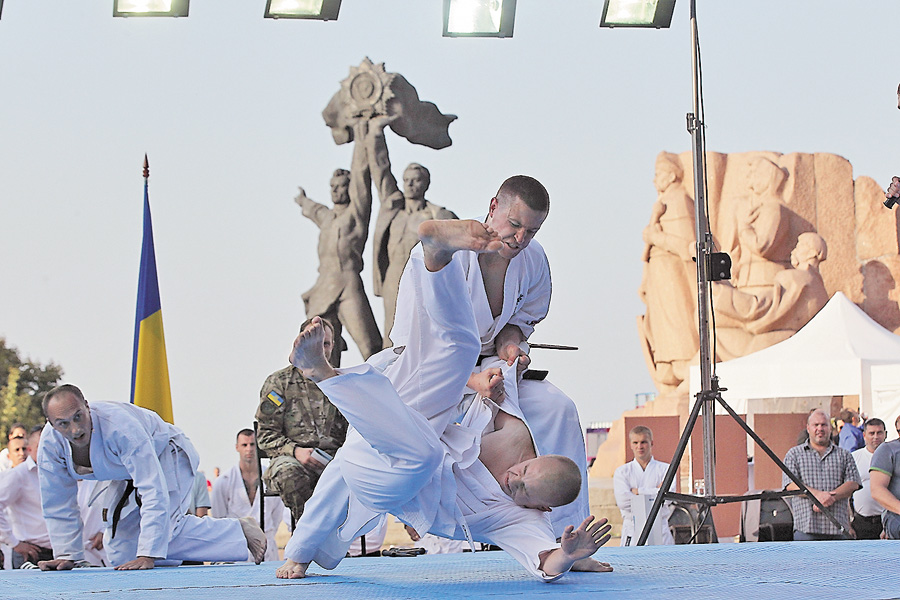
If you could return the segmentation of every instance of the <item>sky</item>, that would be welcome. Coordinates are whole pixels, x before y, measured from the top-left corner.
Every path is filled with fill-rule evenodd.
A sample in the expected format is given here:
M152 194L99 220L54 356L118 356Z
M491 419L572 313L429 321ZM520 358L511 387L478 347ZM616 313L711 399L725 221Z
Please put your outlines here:
M252 421L266 375L282 367L304 313L300 296L316 282L318 230L292 201L299 184L314 200L329 202L328 178L335 168L349 166L352 147L335 145L320 113L343 80L365 57L407 77L423 98L460 118L449 126L453 145L439 152L387 134L395 175L412 161L427 165L433 177L427 198L465 217L480 217L503 179L518 173L535 176L550 190L552 211L537 237L550 257L554 288L550 313L531 341L579 346L578 352L533 350L533 362L576 401L584 424L617 419L641 393L654 391L639 345L635 319L645 310L636 293L641 279L642 234L656 196L652 181L656 154L691 150L684 117L692 105L689 2L677 2L671 30L599 29L602 0L519 3L512 39L442 39L441 0L344 0L337 22L262 19L266 0L193 0L188 19L112 18L112 0L4 0L0 29L0 335L33 361L58 363L89 400L128 401L142 220L144 152L151 162L150 194L175 420L196 444L205 470L235 464L234 435ZM850 160L855 171L885 186L900 169L895 143L900 124L895 94L900 76L900 45L892 33L900 15L897 0L840 1L836 0L698 0L698 13L708 151L832 152ZM381 322L382 300L373 297L373 309ZM356 351L345 354L344 365L359 361ZM362 276L371 295L369 264Z

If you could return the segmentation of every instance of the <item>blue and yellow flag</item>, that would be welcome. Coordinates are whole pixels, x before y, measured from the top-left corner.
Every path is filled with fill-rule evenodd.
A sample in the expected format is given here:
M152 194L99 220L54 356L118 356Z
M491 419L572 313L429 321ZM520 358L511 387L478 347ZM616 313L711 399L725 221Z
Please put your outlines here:
M167 422L173 423L172 406L157 274L149 201L146 162L145 163L144 214L143 225L143 239L138 287L131 389L131 403L154 411Z

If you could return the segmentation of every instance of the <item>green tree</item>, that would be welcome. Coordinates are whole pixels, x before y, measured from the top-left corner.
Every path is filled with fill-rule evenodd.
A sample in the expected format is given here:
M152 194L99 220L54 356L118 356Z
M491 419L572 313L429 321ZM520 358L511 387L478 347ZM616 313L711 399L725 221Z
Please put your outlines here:
M40 405L43 394L59 384L63 374L62 368L52 362L46 365L23 359L17 349L7 345L5 338L0 337L0 430L3 434L0 445L5 443L9 426L16 422L21 422L29 429L44 422Z

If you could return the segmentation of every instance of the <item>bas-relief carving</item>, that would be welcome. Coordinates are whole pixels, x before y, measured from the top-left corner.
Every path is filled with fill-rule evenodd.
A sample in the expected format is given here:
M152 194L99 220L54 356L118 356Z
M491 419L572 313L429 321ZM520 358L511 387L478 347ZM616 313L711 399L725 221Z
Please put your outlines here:
M428 170L414 162L404 172L402 193L392 172L384 134L386 126L412 143L439 149L452 144L447 127L457 116L442 114L433 103L421 101L414 87L400 74L386 72L383 63L374 64L366 57L358 67L352 68L322 114L336 144L353 143L353 157L350 171L336 170L331 181L333 209L310 200L302 188L295 200L303 210L303 214L319 227L319 277L314 286L303 295L307 316L324 316L335 324L335 347L331 357L333 365L339 365L344 343L339 334L345 326L365 358L389 345L388 334L392 325L400 276L413 246L418 242L417 227L424 220L438 218L456 218L452 212L426 201L424 195L430 182ZM381 200L373 239L375 293L385 300L385 320L384 337L379 331L359 274L363 266L363 251L368 235L372 204L371 184L374 179Z
M828 154L755 152L736 154L707 154L709 218L717 250L728 252L733 261L732 281L713 284L713 302L716 312L716 360L727 360L753 352L788 338L808 321L835 291L841 290L886 328L900 333L900 312L894 287L900 272L899 218L880 207L881 188L867 176L852 180L852 166L843 158ZM686 392L686 369L672 367L681 360L665 350L669 338L685 341L684 324L690 321L694 362L697 354L695 267L692 261L689 275L648 234L648 230L659 229L663 191L651 210L651 224L645 229L644 280L639 293L647 306L646 314L639 319L639 331L651 373L660 392ZM689 152L676 157L685 174L680 188L685 195L692 196L693 185ZM693 296L688 317L680 307L677 316L668 315L688 292ZM656 263L660 269L666 259L671 264L662 275L654 271L653 254L669 257ZM672 161L673 154L661 153L657 161L657 180L661 160Z

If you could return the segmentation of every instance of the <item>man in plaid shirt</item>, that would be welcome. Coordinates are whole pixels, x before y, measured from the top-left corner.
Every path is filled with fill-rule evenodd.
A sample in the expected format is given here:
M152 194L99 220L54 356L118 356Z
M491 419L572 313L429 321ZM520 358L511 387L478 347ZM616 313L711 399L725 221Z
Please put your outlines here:
M828 415L823 410L816 410L809 415L807 423L808 441L789 450L784 459L785 465L807 486L809 490L849 533L850 527L849 499L853 492L861 488L860 476L854 460L848 451L832 443L831 437L832 431ZM800 541L845 539L839 529L805 495L790 498L794 521L793 540ZM787 490L795 490L799 488L783 473L783 484Z

